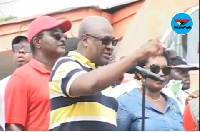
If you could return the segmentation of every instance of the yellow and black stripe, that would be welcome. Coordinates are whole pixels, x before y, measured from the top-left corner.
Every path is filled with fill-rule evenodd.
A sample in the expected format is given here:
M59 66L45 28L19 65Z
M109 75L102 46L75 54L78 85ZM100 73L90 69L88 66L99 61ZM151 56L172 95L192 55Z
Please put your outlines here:
M72 97L69 93L70 86L74 79L80 75L89 72L95 68L95 65L79 53L73 51L69 53L69 57L64 57L59 59L56 63L52 71L49 86L50 86L51 108L50 119L51 117L50 124L50 130L61 131L59 130L68 131L76 130L79 131L87 131L91 130L96 131L100 130L105 131L117 130L116 124L117 112L118 103L112 95L112 88L110 87L95 95L89 96L76 97Z

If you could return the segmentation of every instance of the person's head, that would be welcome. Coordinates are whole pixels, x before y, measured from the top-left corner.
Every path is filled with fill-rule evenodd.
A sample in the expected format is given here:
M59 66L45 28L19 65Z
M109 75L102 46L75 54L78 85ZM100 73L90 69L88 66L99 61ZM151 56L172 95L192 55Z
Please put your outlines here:
M168 83L169 79L169 75L171 71L170 62L170 60L168 54L164 51L162 55L161 56L153 57L152 57L147 60L142 61L137 63L137 66L139 66L151 71L152 72L158 74L163 78L164 78L164 82L155 81L151 79L147 78L146 83L146 85L147 89L153 92L155 92L159 91L163 88L164 88L167 83ZM141 75L137 73L135 73L135 77L136 79L141 81L143 79Z
M78 47L78 51L92 62L96 64L96 66L100 66L107 65L112 57L113 50L118 41L119 40L115 39L114 32L113 28L108 20L103 17L97 16L89 16L82 20L82 21L79 28L78 35L79 42Z
M65 52L65 56L67 56L67 54L71 51L76 51L77 50L77 46L79 42L79 40L75 37L70 37L72 38L68 38L66 42Z
M12 50L14 54L14 56L13 56L16 67L19 67L29 62L32 56L32 55L29 42L28 41L27 37L23 36L16 36L12 41Z
M181 57L177 56L173 57L171 59L172 70L170 76L170 80L182 80L183 84L182 90L186 90L190 88L190 76L189 71L192 70L198 70L198 67L188 65L187 62L184 61Z
M52 60L57 59L65 54L65 47L66 35L63 34L71 29L71 22L67 20L66 20L62 22L57 22L53 17L47 16L41 16L32 21L29 27L28 34L28 39L30 43L33 56L36 57L42 57L45 59L50 59Z

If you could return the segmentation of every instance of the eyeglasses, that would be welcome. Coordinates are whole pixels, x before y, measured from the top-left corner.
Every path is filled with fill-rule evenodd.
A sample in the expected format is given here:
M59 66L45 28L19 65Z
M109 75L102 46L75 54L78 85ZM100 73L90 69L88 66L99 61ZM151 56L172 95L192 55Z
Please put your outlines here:
M54 37L54 39L58 41L61 40L62 36L63 37L67 40L67 35L60 32L52 32L51 31L50 36Z
M14 44L13 47L13 52L18 52L23 48L26 53L30 53L31 51L30 44L24 44L26 45L18 44Z
M153 73L157 74L161 71L159 70L162 70L162 73L166 76L167 76L171 73L171 69L173 68L166 66L167 67L163 67L161 68L160 66L153 64L154 65L150 65L150 69L152 73L153 71Z
M85 35L99 40L103 43L102 44L107 46L108 45L112 42L112 46L116 46L118 42L118 39L115 39L107 36L105 37L99 37L88 34L83 34Z

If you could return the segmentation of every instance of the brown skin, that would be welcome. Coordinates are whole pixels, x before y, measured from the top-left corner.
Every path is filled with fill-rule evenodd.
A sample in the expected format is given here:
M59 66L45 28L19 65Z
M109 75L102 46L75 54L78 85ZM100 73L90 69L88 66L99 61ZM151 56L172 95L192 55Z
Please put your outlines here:
M189 95L186 99L186 104L193 99L199 97L199 90L197 90L193 92L189 94Z
M175 68L173 69L172 70L170 76L170 80L174 79L175 80L182 80L183 81L183 85L182 90L188 90L190 87L190 78L189 69L183 68Z
M155 92L153 91L157 92L161 92L159 91L168 83L169 77L170 76L166 76L162 73L161 69L159 73L158 73L161 77L165 79L164 82L165 83L160 83L156 81L149 79L147 79L147 86L150 91ZM151 58L149 59L147 64L146 64L148 67L153 64L160 66L162 68L167 66L167 62L165 58L166 57L161 56L157 56L159 57Z
M14 52L14 56L13 56L15 64L17 68L29 62L32 57L32 53L27 53L23 50L25 49L23 47L22 50L21 48L19 52ZM19 43L23 45L24 45L28 44L29 46L29 44L27 40L23 39L19 42Z
M82 22L79 29L79 35L78 33L79 42L77 51L90 60L91 62L96 63L96 66L102 66L88 73L82 74L75 79L72 83L69 92L71 96L84 96L93 95L105 89L110 86L113 82L121 77L129 68L133 66L133 64L140 60L148 59L149 58L153 56L161 55L163 51L160 41L157 39L150 41L135 52L128 56L123 59L120 60L115 63L107 65L108 64L113 51L113 47L111 44L107 46L102 45L100 41L83 35L84 34L86 33L93 34L101 36L113 36L114 38L114 33L113 29L110 24L105 18L101 17L94 16L90 16L90 17L85 18ZM110 56L107 54L111 54ZM108 73L109 70L109 75Z
M149 79L146 80L146 93L147 97L146 99L150 101L159 111L160 109L160 112L164 113L165 111L165 107L166 101L164 97L160 97L162 98L158 101L152 101L152 99L154 100L159 99L159 97L163 95L160 94L160 92L168 82L169 78L169 76L164 76L164 75L160 69L160 72L158 73L163 79L164 77L164 81L165 82L161 83L160 82ZM162 56L157 56L159 57L151 58L149 59L147 64L145 65L147 66L146 69L150 69L148 67L153 64L155 64L161 67L161 68L167 66L167 62L166 58Z
M58 58L59 58L65 54L65 43L66 39L63 37L58 41L53 37L49 35L50 31L44 31L43 34L44 34L42 38L38 40L39 39L34 39L34 43L36 48L35 55L33 57L37 60L41 62L50 72L51 70ZM57 28L53 29L57 31L59 32L62 32L61 29Z
M78 50L87 58L92 62L96 64L96 66L103 66L108 64L112 58L112 55L114 48L111 44L107 46L103 45L101 41L98 39L87 36L83 36L81 37L82 41L82 47L78 46ZM102 38L107 36L111 38L114 38L114 31L110 24L106 22L102 22L101 25L96 26L96 30L93 29L95 28L91 28L91 30L86 32L90 34L98 37L102 37Z
M44 65L47 70L51 71L57 59L65 54L65 46L63 46L63 44L65 45L65 41L67 40L63 37L58 41L54 39L55 38L49 35L50 32L48 31L44 31L44 34L42 38L38 39L35 39L34 37L34 44L36 48L35 53L34 52L33 57ZM19 131L23 130L23 126L18 124L7 124L6 126L6 130L13 131ZM61 29L57 28L55 29L59 32L62 32Z

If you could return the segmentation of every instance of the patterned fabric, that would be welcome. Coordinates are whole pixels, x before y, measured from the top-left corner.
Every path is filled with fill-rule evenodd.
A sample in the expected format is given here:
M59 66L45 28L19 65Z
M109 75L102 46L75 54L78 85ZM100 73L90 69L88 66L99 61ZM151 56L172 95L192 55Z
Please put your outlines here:
M76 78L82 74L89 72L95 68L95 64L90 62L89 60L80 54L74 51L70 51L68 55L70 57L64 57L59 59L56 63L53 69L49 84L50 88L51 107L50 120L50 130L60 131L61 130L67 131L78 130L85 130L83 131L91 130L95 131L102 130L104 131L109 130L117 130L116 124L117 112L117 102L112 95L112 88L110 87L100 92L95 95L90 96L72 97L69 93L70 87L72 83Z

